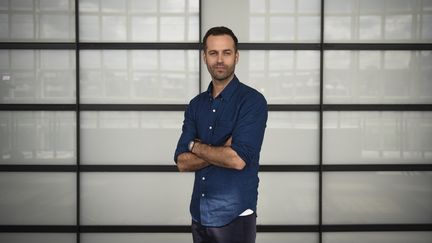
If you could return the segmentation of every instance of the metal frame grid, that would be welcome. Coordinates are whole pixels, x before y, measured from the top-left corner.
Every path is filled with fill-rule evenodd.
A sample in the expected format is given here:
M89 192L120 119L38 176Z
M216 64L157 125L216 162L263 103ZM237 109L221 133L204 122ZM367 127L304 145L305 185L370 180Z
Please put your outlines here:
M190 227L186 225L166 226L158 225L144 226L136 225L126 226L120 225L88 226L80 224L80 172L177 172L175 165L170 166L164 165L80 165L80 111L183 111L186 105L112 104L80 104L80 89L79 85L80 67L80 50L107 50L111 49L132 50L158 49L163 50L183 49L194 50L201 50L201 37L198 43L80 43L79 28L79 0L75 0L75 43L22 43L16 42L0 43L0 49L60 49L75 50L76 64L76 104L0 104L0 111L76 111L76 138L77 158L76 165L0 165L0 172L76 172L77 213L76 211L77 224L66 226L44 225L0 225L0 233L10 232L67 233L77 233L77 243L80 243L80 233L181 233L190 232ZM320 52L320 103L315 105L269 105L269 111L312 111L319 112L319 165L262 165L259 171L272 172L315 172L319 174L319 206L318 225L257 225L258 232L305 232L318 233L319 243L322 243L322 232L361 232L384 231L432 231L432 224L372 224L350 225L323 225L322 220L322 201L323 197L322 180L323 172L359 171L432 171L432 164L395 164L385 165L381 164L363 165L323 165L323 111L432 111L432 104L403 104L395 105L373 104L323 104L323 61L324 52L328 50L432 50L432 44L418 44L414 43L404 44L346 43L324 43L324 8L325 0L321 0L321 26L320 43L239 43L239 50L315 50ZM200 27L199 32L200 38L202 34L202 0L199 0L199 19ZM201 60L199 66L199 76L201 80ZM201 90L201 82L199 82L199 90Z

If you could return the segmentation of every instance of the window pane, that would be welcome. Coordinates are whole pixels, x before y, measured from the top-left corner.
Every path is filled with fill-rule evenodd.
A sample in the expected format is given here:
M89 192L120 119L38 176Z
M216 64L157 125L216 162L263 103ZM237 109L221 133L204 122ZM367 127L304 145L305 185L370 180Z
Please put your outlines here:
M326 172L323 176L323 224L386 224L390 223L395 224L430 224L432 221L432 187L432 172L401 172Z
M203 36L210 27L217 26L229 26L239 39L239 42L315 42L319 42L320 38L320 0L306 0L296 1L292 0L288 1L284 0L239 0L234 2L229 0L222 0L220 1L202 1L202 14ZM220 13L224 13L222 19Z
M323 143L324 144L323 157L324 163L333 164L404 164L431 163L432 159L432 112L324 112L324 120Z
M96 51L81 51L81 76L80 80L81 88L81 103L125 103L129 104L133 103L160 104L187 104L194 96L198 94L199 84L198 75L199 55L199 51L187 50L112 50Z
M344 233L323 233L323 243L378 243L404 243L408 242L417 243L428 243L432 242L432 232L355 232L351 232L347 233L343 232Z
M326 51L324 57L324 102L340 104L342 103L379 104L407 104L414 103L427 104L432 103L432 81L430 78L432 75L432 51Z
M0 50L0 73L1 77L0 88L0 103L75 103L75 75L75 52L64 50Z
M144 243L148 242L155 243L165 243L169 242L182 243L188 243L192 242L192 233L126 233L94 233L90 234L86 233L81 235L81 243L116 243L120 242L125 243Z
M76 241L76 234L56 233L0 233L0 242L17 243L45 243L49 242L62 243L75 243Z
M76 118L74 112L18 111L0 111L0 143L1 151L0 164L72 164L76 163Z
M0 195L2 195L0 203L0 225L76 225L76 173L58 173L8 172L0 172Z
M83 164L157 164L174 165L173 157L177 142L180 136L183 119L183 112L82 112L81 117L81 155Z
M87 225L189 225L191 221L189 213L189 206L193 183L193 173L82 173L81 180L82 180L81 199L81 224Z
M432 37L430 34L432 31L432 26L430 23L430 11L427 7L423 6L427 1L408 0L404 1L372 0L327 0L325 6L325 31L324 36L325 42L388 42L401 43L399 42L411 43L415 42L422 43L428 43L432 41Z
M124 42L197 42L199 38L199 22L197 21L199 14L198 4L199 0L165 0L160 2L153 0L140 1L134 0L110 1L81 0L80 5L80 35L81 41Z
M304 173L300 172L292 173L281 173L259 172L260 177L257 224L261 224L276 225L280 224L284 225L289 224L299 225L304 224L318 224L318 173Z
M319 134L318 130L319 122L318 118L319 114L314 112L269 112L265 137L260 158L260 164L317 164L319 159Z
M319 103L319 52L315 51L240 51L240 60L236 70L236 74L240 81L260 91L266 97L268 104L315 104ZM211 79L204 62L202 65L202 89L206 90Z
M0 32L0 41L7 42L73 42L75 39L75 0L41 0L39 1L10 1L10 5L6 1L2 1L0 20L5 20L1 22L0 26L4 27Z

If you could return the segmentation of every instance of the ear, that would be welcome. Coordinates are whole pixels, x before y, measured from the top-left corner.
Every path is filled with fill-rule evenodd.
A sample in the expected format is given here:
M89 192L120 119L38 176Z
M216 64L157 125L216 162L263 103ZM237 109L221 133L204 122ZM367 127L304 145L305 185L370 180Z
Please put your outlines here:
M237 64L239 60L239 51L236 51L235 58L235 63Z
M204 49L202 52L202 57L204 62L206 63L206 55Z

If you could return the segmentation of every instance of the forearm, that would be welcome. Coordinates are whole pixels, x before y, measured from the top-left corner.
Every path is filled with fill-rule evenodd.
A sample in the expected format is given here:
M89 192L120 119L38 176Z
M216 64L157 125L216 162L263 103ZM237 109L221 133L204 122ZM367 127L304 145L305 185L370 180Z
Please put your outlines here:
M185 153L180 154L177 159L177 166L180 172L191 172L199 170L205 167L211 165L203 159L194 154L189 152L185 152Z
M198 142L196 142L192 149L192 153L196 155L197 157L202 159L205 161L216 166L234 169L241 170L245 167L246 164L240 157L231 147L226 145L224 146L212 146Z

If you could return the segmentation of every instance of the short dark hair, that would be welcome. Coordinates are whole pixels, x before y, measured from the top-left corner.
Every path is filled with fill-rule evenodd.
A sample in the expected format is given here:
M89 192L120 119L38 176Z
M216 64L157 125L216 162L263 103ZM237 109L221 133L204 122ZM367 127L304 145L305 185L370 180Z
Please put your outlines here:
M217 36L224 35L228 35L232 38L234 42L234 47L236 52L238 49L238 40L232 30L224 26L217 26L219 27L215 27L211 28L208 30L203 38L203 46L204 52L207 48L207 42L206 44L207 38L211 35Z

